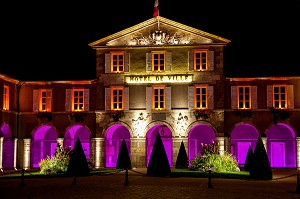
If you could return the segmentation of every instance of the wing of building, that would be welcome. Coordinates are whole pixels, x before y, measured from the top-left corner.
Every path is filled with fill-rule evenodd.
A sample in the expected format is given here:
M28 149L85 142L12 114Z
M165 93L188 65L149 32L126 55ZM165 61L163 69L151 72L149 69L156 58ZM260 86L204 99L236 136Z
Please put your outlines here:
M254 149L259 135L263 139L272 168L296 168L300 166L300 162L297 158L300 146L297 133L300 129L300 100L296 98L300 92L299 77L274 77L232 78L223 76L224 49L231 40L158 16L88 44L96 52L96 79L72 81L20 81L4 74L0 75L0 97L3 101L0 105L0 169L23 168L38 168L40 160L53 155L58 142L64 147L73 148L77 138L80 138L86 156L93 164L95 168L107 167L112 168L116 167L119 150L123 139L125 139L133 167L147 167L149 162L156 135L160 133L170 166L174 167L182 140L187 150L190 161L201 152L203 144L217 143L221 152L227 151L235 156L240 166L243 167L249 147Z

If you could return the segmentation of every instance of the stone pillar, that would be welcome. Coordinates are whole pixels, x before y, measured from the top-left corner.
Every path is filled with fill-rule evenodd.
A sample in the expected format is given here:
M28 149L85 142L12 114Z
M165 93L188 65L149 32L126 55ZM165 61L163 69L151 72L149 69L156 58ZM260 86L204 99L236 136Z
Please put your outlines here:
M267 154L267 138L265 137L261 137L263 144L265 148ZM253 150L253 152L254 152L254 151Z
M298 171L300 168L300 137L297 137L296 140L296 147L297 145L296 149L296 153L297 159L296 158L297 164L296 162L297 168Z
M57 142L62 148L63 146L63 144L64 138L57 138Z
M22 141L24 141L24 147L23 152L24 150L23 159L23 169L26 169L24 170L30 169L30 148L31 140L30 138L26 138Z
M93 158L95 169L99 169L101 166L101 139L103 143L103 138L92 138L91 141L92 142L91 145L91 150L93 154L90 155L93 155ZM103 144L102 145L103 147Z
M18 138L14 138L14 167L16 171L17 169L17 157L18 143Z
M218 149L221 155L223 155L225 150L225 138L223 137L217 137L216 139L218 145L219 143L219 149Z
M0 137L0 168L2 171L3 167L3 143L4 137Z

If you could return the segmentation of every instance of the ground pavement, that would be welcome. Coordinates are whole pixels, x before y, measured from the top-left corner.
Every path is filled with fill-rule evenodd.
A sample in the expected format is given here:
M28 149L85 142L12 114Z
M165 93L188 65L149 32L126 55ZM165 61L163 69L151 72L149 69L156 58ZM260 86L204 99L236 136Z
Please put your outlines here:
M300 186L298 170L273 170L273 180L263 181L247 180L212 178L211 180L204 178L178 177L180 178L160 177L154 177L146 176L146 169L142 168L128 171L128 178L126 178L126 171L114 174L100 175L85 177L45 178L26 178L22 180L18 179L0 179L0 199L44 199L91 199L144 199L148 198L159 199L187 199L202 198L209 199L216 198L220 199L225 198L232 199L239 198L248 199L246 198L256 199L265 198L263 199L284 198L300 198Z

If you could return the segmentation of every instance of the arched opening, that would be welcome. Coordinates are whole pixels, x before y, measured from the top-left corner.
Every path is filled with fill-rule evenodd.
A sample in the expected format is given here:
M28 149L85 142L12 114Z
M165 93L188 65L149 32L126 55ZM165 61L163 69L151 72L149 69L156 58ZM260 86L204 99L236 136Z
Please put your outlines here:
M267 135L267 151L270 162L272 168L296 168L296 144L295 133L294 131L289 125L281 123L276 123L278 124L274 125L268 130Z
M106 156L105 166L109 168L113 168L116 167L119 152L123 139L125 140L129 155L130 157L130 134L127 128L121 124L115 124L107 129L106 135L105 138L105 154L106 152L105 158Z
M205 124L196 124L190 131L188 137L188 154L189 160L192 160L200 154L202 150L202 145L206 144L210 144L214 142L215 142L215 133L214 131L209 125Z
M14 168L14 140L11 136L11 131L9 126L7 125L9 124L4 124L1 126L0 133L0 137L3 137L3 141L2 161L2 167L5 169L10 169Z
M43 159L44 159L48 156L50 157L54 155L57 144L57 139L58 135L55 129L52 127L48 125L45 125L38 127L33 134L33 138L31 142L31 167L34 168L39 168L39 162Z
M68 128L65 134L64 139L64 144L63 142L64 148L68 148L72 150L74 149L75 141L76 143L77 138L79 138L84 152L88 161L90 158L90 134L91 136L89 129L84 126L76 124Z
M251 146L253 153L254 151L259 134L256 128L250 124L240 124L236 126L235 127L231 134L231 153L236 157L238 164L242 167L244 166L247 155L249 148L249 146Z
M166 126L161 124L158 124L149 129L148 133L147 131L146 142L146 164L148 168L148 166L150 159L157 134L159 133L162 139L163 144L166 152L170 167L173 167L172 158L172 133L170 129Z

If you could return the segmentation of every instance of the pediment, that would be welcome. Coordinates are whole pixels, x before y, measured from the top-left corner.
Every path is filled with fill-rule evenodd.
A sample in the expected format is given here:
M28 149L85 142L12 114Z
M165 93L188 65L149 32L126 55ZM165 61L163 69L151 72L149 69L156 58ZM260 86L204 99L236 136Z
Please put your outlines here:
M196 29L174 21L158 16L159 17L153 18L121 31L91 43L89 45L95 48L107 47L109 46L113 47L130 46L142 46L183 45L188 45L211 44L215 43L222 44L226 44L230 42L230 40Z

